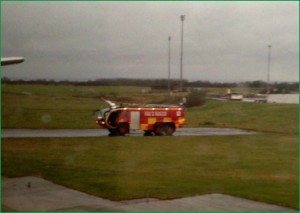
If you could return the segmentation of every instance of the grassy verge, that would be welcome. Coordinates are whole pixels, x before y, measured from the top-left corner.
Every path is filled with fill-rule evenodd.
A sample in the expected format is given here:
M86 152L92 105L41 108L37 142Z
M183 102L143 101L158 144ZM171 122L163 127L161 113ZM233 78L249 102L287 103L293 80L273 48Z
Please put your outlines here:
M108 107L100 99L100 97L108 97L115 101L143 103L162 103L173 102L181 98L176 96L171 97L162 94L148 93L142 94L143 87L122 87L96 86L92 87L82 86L20 85L2 85L2 128L23 128L46 129L51 128L55 129L64 128L76 129L81 128L99 128L95 123L95 116L92 112L96 109ZM298 134L298 105L294 104L263 104L238 102L208 101L204 106L187 109L186 114L186 127L210 126L219 127L231 127L260 131ZM22 95L22 91L32 93L32 95Z
M165 103L166 95L151 93L144 94L143 92L146 88L141 87L119 86L74 86L62 85L58 86L52 85L10 85L4 84L2 87L2 128L22 128L45 129L53 129L68 128L72 129L87 128L99 128L95 123L95 115L92 114L94 110L109 107L99 98L104 97L117 102L130 103ZM172 101L179 99L175 96Z
M227 127L231 127L251 130L269 132L297 134L298 132L298 105L294 104L264 104L241 102L208 101L204 106L192 108L187 110L187 126L204 126Z
M107 137L93 138L69 138L60 139L56 138L32 139L2 139L2 174L9 177L33 175L42 177L60 184L92 194L115 200L130 199L146 197L155 197L165 199L211 193L224 193L294 208L298 208L298 135L272 134L258 134L243 136L179 137L154 137L133 137L111 138Z

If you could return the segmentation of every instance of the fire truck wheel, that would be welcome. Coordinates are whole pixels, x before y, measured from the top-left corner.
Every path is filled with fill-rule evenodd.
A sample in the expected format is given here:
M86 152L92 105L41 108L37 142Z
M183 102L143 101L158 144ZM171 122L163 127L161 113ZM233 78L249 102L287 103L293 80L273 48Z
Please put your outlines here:
M110 131L109 136L116 136L117 135L117 131L114 129L109 129L109 133Z
M159 123L156 123L153 128L153 131L156 136L160 136L163 135L163 130L162 132L163 126L163 125Z
M154 126L154 131L155 135L160 136L166 135L169 136L173 134L175 130L175 125L172 123L156 123Z
M175 130L175 126L171 124L165 124L163 130L164 134L169 136L173 134Z
M129 128L128 124L124 123L120 123L118 126L118 131L119 135L123 136L127 133L129 132Z

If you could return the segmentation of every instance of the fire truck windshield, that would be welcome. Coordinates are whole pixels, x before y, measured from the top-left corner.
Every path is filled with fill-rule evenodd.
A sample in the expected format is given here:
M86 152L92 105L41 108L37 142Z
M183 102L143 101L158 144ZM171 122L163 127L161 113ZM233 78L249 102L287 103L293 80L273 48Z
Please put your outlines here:
M105 119L107 115L110 110L110 108L104 108L106 109L102 109L99 114L98 118L102 118Z

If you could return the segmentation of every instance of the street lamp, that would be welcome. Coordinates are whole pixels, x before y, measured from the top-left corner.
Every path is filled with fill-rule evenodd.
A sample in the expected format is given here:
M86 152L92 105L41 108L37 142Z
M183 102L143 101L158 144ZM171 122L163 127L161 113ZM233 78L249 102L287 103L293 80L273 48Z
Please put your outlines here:
M268 63L267 78L267 94L271 93L270 92L269 83L270 85L270 72L271 58L271 49L272 45L268 45Z
M171 94L170 91L170 65L171 57L170 53L171 45L170 46L171 40L171 36L169 36L168 39L168 93Z
M183 92L183 81L182 83L183 79L183 23L185 19L185 15L181 15L182 28L181 29L181 51L180 66L180 92Z

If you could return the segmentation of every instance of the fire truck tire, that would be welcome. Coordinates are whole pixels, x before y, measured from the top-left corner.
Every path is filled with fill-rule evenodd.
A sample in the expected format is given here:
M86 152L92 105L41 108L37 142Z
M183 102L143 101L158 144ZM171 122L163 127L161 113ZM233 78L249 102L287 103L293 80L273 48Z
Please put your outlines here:
M163 125L160 123L156 123L153 128L153 131L156 136L160 136L163 135L162 128Z
M154 126L153 131L155 135L160 136L167 135L169 136L173 134L175 130L175 125L172 123L156 123Z
M166 123L168 124L164 124L163 130L164 134L170 136L174 133L175 129L176 129L174 124L172 123Z
M116 136L117 134L117 133L116 129L108 129L110 133L109 132L109 136Z
M126 123L120 123L118 126L117 130L119 135L122 136L123 136L127 133L129 132L129 125Z

